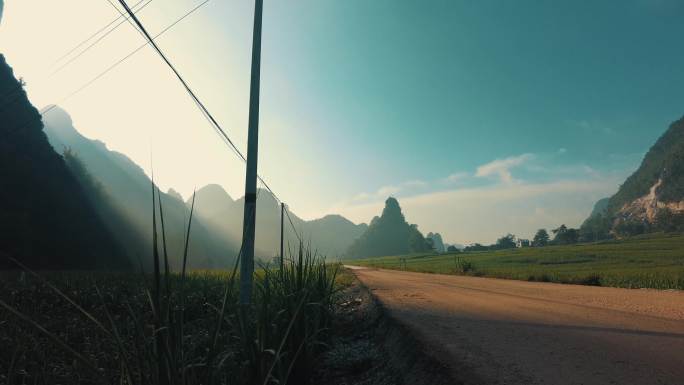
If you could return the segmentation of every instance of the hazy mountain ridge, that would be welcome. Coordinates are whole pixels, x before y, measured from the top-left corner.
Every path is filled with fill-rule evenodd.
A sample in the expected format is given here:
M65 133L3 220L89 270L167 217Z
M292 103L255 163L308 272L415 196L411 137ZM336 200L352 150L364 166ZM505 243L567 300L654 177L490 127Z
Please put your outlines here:
M151 180L140 167L125 155L108 149L103 142L86 138L75 129L67 112L56 106L45 118L46 124L45 131L53 147L60 152L69 150L80 160L93 178L102 185L108 197L112 199L115 210L121 214L130 225L119 234L122 239L131 240L143 240L132 247L145 264L150 262L152 227L152 189ZM228 267L234 259L238 248L231 242L212 230L199 218L194 217L189 250L189 265L195 268ZM182 254L184 234L190 210L176 194L160 194L163 207L167 242L172 259L172 264L178 266Z
M617 193L608 199L599 201L590 216L583 224L581 230L584 234L592 234L598 239L610 236L632 235L652 231L671 231L684 229L684 118L672 123L666 131L647 152L640 166L620 187ZM599 204L605 206L598 210Z
M63 109L55 108L46 118L46 132L53 147L59 151L71 150L83 163L95 179L101 183L118 208L134 226L135 231L142 233L148 241L151 236L151 181L142 169L125 155L108 149L104 143L84 137L74 127L69 115ZM196 193L190 252L190 261L200 267L218 267L232 260L238 249L242 236L244 198L234 199L219 185L211 184L198 189ZM299 236L320 254L332 257L342 256L352 242L366 230L367 224L357 225L338 215L331 215L307 222L290 212L290 218ZM260 189L258 197L256 232L256 255L267 259L279 254L280 236L280 206L268 191ZM189 214L192 197L187 197L185 203L177 192L171 190L162 196L167 225L170 230L169 241L175 251L181 247L183 224ZM285 247L297 245L298 240L287 217L285 225ZM146 246L139 252L148 256L150 247Z
M284 218L285 224L284 234L285 240L284 248L293 247L298 243L298 234L305 243L311 242L311 247L320 254L331 258L342 256L352 242L360 236L367 228L366 224L356 224L339 215L328 215L322 218L306 221L291 212ZM219 229L223 234L239 242L242 236L244 196L234 201L220 185L212 184L199 189L196 196L196 212L199 216ZM255 247L258 255L265 257L275 256L279 253L280 241L280 205L267 190L259 189L257 199L256 237ZM185 203L190 205L190 199Z
M327 215L321 218L304 222L303 227L305 231L305 235L307 235L311 238L314 245L319 245L318 252L326 251L325 254L331 257L346 256L346 252L350 245L364 233L368 227L366 223L355 224L341 215L333 214ZM326 245L325 250L320 248L321 245Z
M36 269L128 269L130 265L123 250L108 230L89 200L86 193L69 169L63 158L56 153L50 145L43 130L44 126L39 112L30 102L21 82L16 79L4 56L0 54L0 135L0 174L4 180L0 191L0 257L13 257ZM2 258L0 265L9 266L8 261Z

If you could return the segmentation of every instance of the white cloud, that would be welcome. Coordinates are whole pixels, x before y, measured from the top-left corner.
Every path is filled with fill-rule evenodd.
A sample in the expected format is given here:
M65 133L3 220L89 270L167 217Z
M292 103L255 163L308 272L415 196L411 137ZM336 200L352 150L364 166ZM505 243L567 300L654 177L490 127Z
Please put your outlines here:
M512 175L510 169L521 165L530 160L534 157L533 154L526 153L521 155L495 160L478 167L475 176L480 177L498 176L501 182L509 184L513 182L514 180Z
M377 190L374 195L379 196L389 196L397 193L401 191L401 187L395 186L390 186L392 185L388 186L384 186Z

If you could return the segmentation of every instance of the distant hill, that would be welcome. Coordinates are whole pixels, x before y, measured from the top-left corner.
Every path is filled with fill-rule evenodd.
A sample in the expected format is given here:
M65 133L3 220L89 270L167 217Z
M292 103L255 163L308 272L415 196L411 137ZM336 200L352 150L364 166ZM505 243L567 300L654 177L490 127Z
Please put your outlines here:
M339 215L330 215L310 221L306 221L291 213L289 219L285 217L285 247L297 245L298 240L289 222L290 218L296 230L306 243L310 242L313 249L322 255L332 258L342 256L352 242L360 236L366 229L368 225L362 224L357 225ZM244 198L233 200L220 185L207 185L196 192L196 213L208 223L221 231L226 236L238 242L242 236ZM256 240L255 247L258 255L268 258L278 254L280 242L280 209L279 205L268 191L260 189L257 198Z
M342 257L353 242L360 237L367 229L369 225L362 223L357 225L340 215L327 215L326 217L305 222L302 227L306 236L310 237L312 243L319 252L330 257Z
M126 229L122 224L117 232L121 239L125 240L130 252L138 256L147 264L151 259L152 209L151 180L140 167L123 154L108 149L104 143L86 138L75 129L69 115L57 106L45 118L45 131L53 147L59 152L67 151L77 158L95 181L102 185L102 189L115 209L129 225ZM199 268L226 267L231 265L238 250L235 243L227 239L219 232L214 230L198 216L193 219L189 256L190 267ZM189 209L178 193L160 194L163 206L167 241L172 264L178 268L182 255L184 232L189 214ZM101 206L106 203L100 200Z
M405 219L398 202L395 198L390 197L386 201L381 217L375 217L365 232L349 248L346 254L348 257L355 258L390 255L399 255L417 252L429 251L430 249L423 235L418 231L417 226L408 224Z
M3 181L0 193L0 267L12 267L5 257L14 257L34 269L127 269L132 267L123 250L108 230L98 212L90 203L86 193L63 159L50 145L43 130L41 115L29 101L21 83L16 79L4 56L0 54L0 147L0 171Z
M667 131L658 139L645 156L640 166L608 201L599 201L592 214L580 228L584 239L591 239L591 233L596 238L615 236L619 237L655 231L684 231L684 118L671 124Z
M101 184L105 193L129 222L133 224L133 233L129 230L124 239L132 239L137 234L144 234L144 246L134 254L148 256L151 242L151 181L141 168L124 155L108 149L104 143L84 137L74 128L70 117L65 111L57 107L46 117L46 132L54 148L60 152L68 151L80 160L91 176ZM225 267L237 252L242 236L244 198L234 199L219 185L211 184L197 190L190 251L190 260L194 267ZM290 216L298 234L320 254L331 257L342 256L352 242L366 230L366 224L357 225L340 216L334 215L311 221L305 221L290 212ZM268 191L259 189L256 230L256 255L267 260L279 253L280 237L280 207ZM188 216L192 197L187 197L185 203L177 192L172 190L162 195L168 231L168 242L177 257L182 245L184 223ZM298 240L287 220L285 230L285 247L296 246ZM136 245L133 240L126 245Z
M432 243L432 247L436 252L441 253L445 252L447 247L443 242L441 235L442 234L429 232L426 236L425 235L426 240L430 239Z

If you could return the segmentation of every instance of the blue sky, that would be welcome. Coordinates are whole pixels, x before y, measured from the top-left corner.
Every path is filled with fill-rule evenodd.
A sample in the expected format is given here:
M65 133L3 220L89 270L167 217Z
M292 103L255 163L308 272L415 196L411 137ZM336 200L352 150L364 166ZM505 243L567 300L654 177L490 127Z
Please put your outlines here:
M441 232L447 242L490 242L507 231L529 238L536 227L580 224L596 199L612 194L670 122L684 115L684 52L682 48L684 3L676 0L574 1L505 1L313 0L281 1L265 0L260 170L279 195L301 216L312 218L336 212L365 223L380 210L386 196L397 195L409 221L418 223L422 230ZM64 105L81 131L130 156L148 171L151 149L155 159L155 172L163 186L175 188L187 196L195 185L220 182L235 197L243 191L242 167L219 142L155 55L144 52ZM28 83L29 96L39 105L46 105L88 79L86 71L104 68L141 43L139 35L122 28L50 83L37 80L49 71L43 65L117 15L105 1L72 0L37 18L32 9L39 0L9 0L0 32L0 48ZM158 41L243 149L245 145L252 7L251 1L212 1ZM152 31L159 30L200 1L182 0L155 0L139 15ZM72 7L90 18L76 19ZM56 31L46 37L36 31ZM127 115L115 114L126 107Z

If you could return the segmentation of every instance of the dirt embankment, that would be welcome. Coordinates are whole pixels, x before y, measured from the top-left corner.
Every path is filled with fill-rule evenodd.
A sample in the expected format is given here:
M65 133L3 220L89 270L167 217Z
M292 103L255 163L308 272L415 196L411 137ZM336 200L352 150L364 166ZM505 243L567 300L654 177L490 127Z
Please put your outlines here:
M416 338L414 332L397 322L388 311L379 304L370 293L355 277L352 285L343 291L338 300L337 315L330 348L323 356L312 383L331 385L346 385L350 384L365 385L444 385L460 384L452 376L452 370L436 357L440 353L430 346L424 344Z

